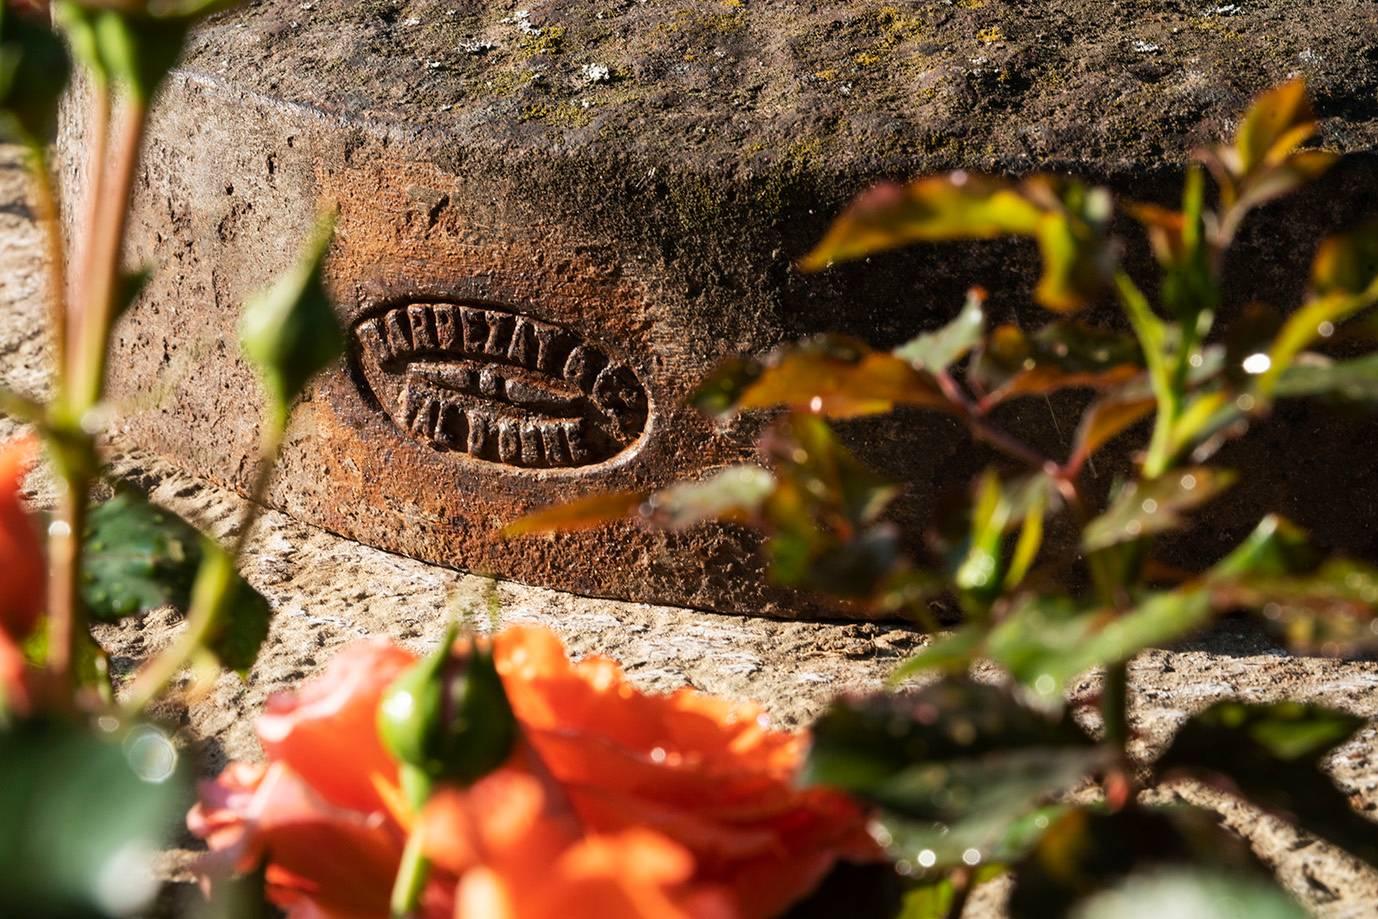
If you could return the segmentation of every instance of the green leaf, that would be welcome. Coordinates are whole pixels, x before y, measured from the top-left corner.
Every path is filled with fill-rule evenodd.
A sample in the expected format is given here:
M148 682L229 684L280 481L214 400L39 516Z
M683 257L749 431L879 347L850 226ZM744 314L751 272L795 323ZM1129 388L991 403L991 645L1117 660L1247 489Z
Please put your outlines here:
M1089 523L1083 533L1083 547L1089 551L1096 551L1184 525L1182 514L1207 502L1234 483L1236 475L1230 471L1204 467L1188 467L1158 478L1130 483L1120 492L1106 511Z
M1209 869L1178 867L1134 874L1121 883L1086 900L1076 912L1077 919L1163 919L1166 909L1177 919L1305 919L1309 914L1270 878Z
M92 21L100 57L109 76L122 85L140 105L148 105L161 82L179 58L191 24L185 20L156 18L139 14L105 9L94 11Z
M982 615L1001 592L1014 587L1023 579L1041 546L1044 516L1052 497L1051 483L1043 474L1036 474L1002 483L994 470L988 470L978 481L972 507L967 538L954 555L953 582L965 607L973 614ZM1023 524L1012 554L1006 551L1005 535Z
M204 558L193 589L192 605L198 608L210 607L213 625L208 632L206 647L220 662L222 666L247 677L269 632L272 609L266 599L239 576L234 567L233 559L212 540L206 539L202 542Z
M1247 540L1205 574L1214 605L1219 609L1248 609L1261 612L1268 627L1280 632L1291 648L1306 652L1349 653L1378 642L1374 629L1378 598L1378 568L1342 557L1325 558L1311 543L1303 530L1272 514L1261 522Z
M1132 806L1112 814L1091 808L1067 808L1039 838L1027 856L1013 868L1014 884L1008 904L1010 919L1055 919L1086 914L1078 907L1089 906L1099 892L1117 888L1131 879L1169 868L1224 870L1234 876L1267 880L1267 876L1242 841L1220 827L1216 816L1206 811L1185 807L1141 808ZM1159 903L1160 915L1185 916L1166 904Z
M70 77L71 63L65 46L57 34L38 18L20 14L5 5L0 5L0 139L40 147L51 142L56 134L58 108Z
M968 291L965 303L957 317L937 331L920 335L893 351L895 356L911 364L914 368L935 373L945 370L979 343L983 335L985 322L984 305L987 295L982 288L973 288Z
M801 269L814 272L836 262L851 260L919 241L991 238L1010 234L1033 235L1042 211L1006 180L959 172L921 178L902 186L888 183L875 186L859 196L832 225L822 242L800 262Z
M1354 231L1326 238L1318 248L1311 270L1310 286L1314 296L1323 297L1334 294L1358 295L1370 288L1378 278L1378 221L1370 221Z
M683 528L705 520L748 520L755 517L775 487L775 477L769 472L755 465L739 465L721 470L698 482L679 483L653 494L647 499L643 513L658 525L674 529Z
M955 894L955 888L949 877L942 877L927 883L919 884L905 893L899 914L895 919L948 919Z
M984 649L987 630L984 625L966 625L947 634L932 637L926 646L895 669L888 679L891 684L897 684L920 674L932 671L957 674L964 672Z
M1073 312L1088 306L1105 289L1114 269L1115 257L1106 234L1114 207L1109 192L1101 188L1088 188L1079 182L1036 176L1024 182L1025 195L1045 207L1035 232L1043 262L1043 270L1035 291L1035 298L1043 307L1059 312Z
M1020 704L1004 690L962 678L948 678L914 693L839 699L814 725L803 781L842 789L880 808L877 835L893 854L926 871L1011 857L1040 832L1038 812L1050 799L1073 788L1104 762L1104 750L1091 742L1069 718L1051 719Z
M1344 401L1367 404L1378 403L1378 353L1344 361L1333 361L1322 356L1306 353L1280 374L1273 394L1279 398L1326 397Z
M201 556L201 533L174 514L157 507L132 491L125 491L90 512L84 539L82 597L93 618L109 621L168 605L186 611Z
M564 532L596 527L621 519L638 518L666 528L681 529L706 520L752 521L775 487L775 480L771 473L755 465L739 465L721 470L698 482L678 483L658 492L628 491L601 494L546 508L524 516L503 528L505 537L547 532Z
M173 839L177 820L184 813L190 784L175 747L162 732L144 725L105 734L89 733L71 722L53 720L16 723L0 732L0 822L6 829L0 836L0 857L6 869L0 873L0 914L11 916L110 916L142 914L158 891L152 862Z
M866 466L844 447L825 420L811 415L793 414L772 428L762 440L761 445L780 486L789 485L814 512L840 516L848 524L858 526L875 522L900 492L900 486Z
M284 426L291 403L300 395L309 379L336 359L344 350L344 336L323 284L323 265L333 234L333 218L325 218L319 222L297 265L267 290L254 297L245 307L240 323L240 338L246 356L257 366L269 395L272 420L279 426Z
M985 653L1046 703L1059 700L1069 683L1092 668L1123 663L1147 648L1168 645L1200 629L1213 614L1208 593L1196 588L1148 596L1131 610L1118 614L1102 609L1080 607L1069 599L1058 597L1026 597L990 632Z
M1067 683L1087 669L1081 648L1088 637L1110 620L1110 614L1081 608L1068 598L1053 596L1028 596L1021 599L1010 613L991 630L986 645L986 655L1001 665L1020 683L1033 689L1038 696L1049 700L1060 699Z
M1262 704L1222 701L1193 717L1184 725L1154 768L1162 775L1184 774L1222 786L1266 809L1280 814L1307 831L1337 845L1373 865L1378 865L1378 825L1356 814L1347 798L1321 770L1321 761L1362 726L1364 719L1333 709L1293 702Z

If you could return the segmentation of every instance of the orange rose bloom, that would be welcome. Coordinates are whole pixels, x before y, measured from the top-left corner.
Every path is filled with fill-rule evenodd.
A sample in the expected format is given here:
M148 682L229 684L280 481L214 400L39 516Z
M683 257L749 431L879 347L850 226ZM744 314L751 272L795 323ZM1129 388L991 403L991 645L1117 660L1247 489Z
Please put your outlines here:
M204 866L208 876L250 869L267 857L270 896L293 917L383 918L406 836L415 827L432 866L420 909L424 916L492 919L723 919L774 915L808 893L839 858L875 858L859 809L841 794L792 787L805 740L801 736L766 730L761 710L685 690L668 696L645 696L628 685L616 664L599 657L571 665L555 635L543 629L516 627L494 638L494 657L524 736L508 763L467 789L442 785L419 814L408 813L396 787L397 772L377 738L374 716L386 687L416 658L382 641L351 645L299 692L271 699L259 724L267 765L232 764L216 781L207 783L188 823L213 849Z
M511 627L493 640L496 663L522 730L569 799L581 822L605 832L648 827L687 847L694 855L697 879L728 886L741 916L773 916L814 889L839 859L872 860L879 856L855 803L835 791L793 787L808 741L804 734L769 730L764 710L751 703L737 703L684 688L669 695L644 695L628 683L619 665L606 657L591 657L572 665L555 634L541 628Z
M22 642L33 629L44 608L46 573L42 547L38 531L19 498L22 479L34 462L35 444L30 437L9 443L0 452L0 630L15 642Z

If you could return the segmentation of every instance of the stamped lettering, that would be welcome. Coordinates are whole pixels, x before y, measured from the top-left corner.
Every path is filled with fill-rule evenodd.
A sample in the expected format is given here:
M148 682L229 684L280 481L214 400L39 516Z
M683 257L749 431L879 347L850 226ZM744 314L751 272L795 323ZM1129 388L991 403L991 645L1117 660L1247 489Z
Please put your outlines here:
M598 346L581 340L568 329L486 304L415 302L395 306L358 321L353 336L359 368L381 407L400 430L436 450L512 467L547 469L582 467L607 461L632 445L646 429L648 396L634 371Z

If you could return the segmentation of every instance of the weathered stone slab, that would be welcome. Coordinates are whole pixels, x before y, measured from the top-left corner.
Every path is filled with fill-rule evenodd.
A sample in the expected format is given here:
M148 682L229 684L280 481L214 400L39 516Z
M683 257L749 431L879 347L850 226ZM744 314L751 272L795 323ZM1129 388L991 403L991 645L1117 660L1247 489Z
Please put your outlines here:
M851 331L886 346L946 320L972 281L989 287L998 319L1038 320L1027 294L1034 252L1017 245L927 247L810 277L791 267L850 196L871 180L945 168L1072 170L1143 198L1170 198L1187 147L1222 135L1253 93L1298 71L1311 77L1331 148L1367 152L1378 135L1378 10L1363 0L1327 4L1324 17L1304 3L983 2L845 3L549 2L520 11L513 4L269 0L204 27L161 100L138 185L131 259L162 269L118 334L114 384L127 434L199 474L242 489L251 479L259 397L233 341L238 302L288 264L318 208L340 208L331 283L355 350L299 407L271 502L340 534L416 557L589 594L788 616L808 605L765 585L749 534L717 526L671 536L630 527L506 544L495 531L522 511L597 490L658 485L748 457L759 418L718 429L683 406L688 392L717 359L819 330ZM1378 169L1368 153L1349 162L1312 193L1259 215L1231 269L1233 302L1262 295L1292 307L1316 234L1374 208ZM939 489L960 482L986 459L948 420L915 415L848 427L867 459L913 483L899 516L916 523ZM1067 404L1019 406L1010 419L1031 441L1061 453L1073 427ZM1235 501L1217 525L1223 535L1254 522L1254 504L1278 504L1273 492ZM1345 467L1336 495L1378 482L1372 457ZM1332 519L1298 491L1282 496L1283 509ZM1354 523L1341 536L1378 549L1371 527ZM1295 430L1332 427L1307 414Z

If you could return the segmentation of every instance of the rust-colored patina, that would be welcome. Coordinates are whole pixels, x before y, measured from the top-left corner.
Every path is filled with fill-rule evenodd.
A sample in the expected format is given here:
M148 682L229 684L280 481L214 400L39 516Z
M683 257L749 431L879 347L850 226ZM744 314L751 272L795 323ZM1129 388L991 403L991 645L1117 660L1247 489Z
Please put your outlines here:
M875 179L955 167L1014 173L1040 168L1072 170L1142 198L1170 200L1186 149L1223 133L1252 93L1301 69L1311 74L1330 147L1365 152L1378 137L1371 60L1378 17L1364 1L1333 3L1319 22L1302 2L1258 0L1236 16L1091 0L1022 4L751 4L549 2L519 13L504 4L269 0L205 26L160 100L137 185L131 262L157 265L155 281L118 328L112 382L123 428L197 474L244 489L252 478L261 397L234 341L239 303L290 263L319 209L338 208L338 233L327 271L352 350L297 406L270 503L335 532L418 558L577 592L774 615L818 614L820 608L766 583L753 535L725 525L667 534L629 524L548 538L503 541L497 529L525 511L600 490L655 487L750 457L759 417L717 427L684 404L697 381L721 358L821 330L856 333L884 347L947 320L973 281L989 287L996 319L1038 322L1028 291L1036 253L1018 243L920 248L809 277L792 267L848 197ZM1287 308L1295 303L1315 236L1363 213L1378 187L1374 157L1359 155L1312 193L1261 214L1231 269L1233 303L1264 295ZM940 490L959 485L988 459L948 418L911 414L844 426L865 459L911 484L896 514L915 531ZM1290 452L1302 477L1354 432L1318 415L1297 415L1256 448L1272 461L1301 433L1314 446ZM1010 422L1048 452L1065 452L1077 398L1012 406ZM1206 528L1195 552L1279 502L1273 492L1239 498ZM1374 460L1349 463L1340 478L1348 494L1378 481ZM1338 539L1373 555L1371 528L1327 520ZM1286 505L1281 508L1314 525L1324 508Z

